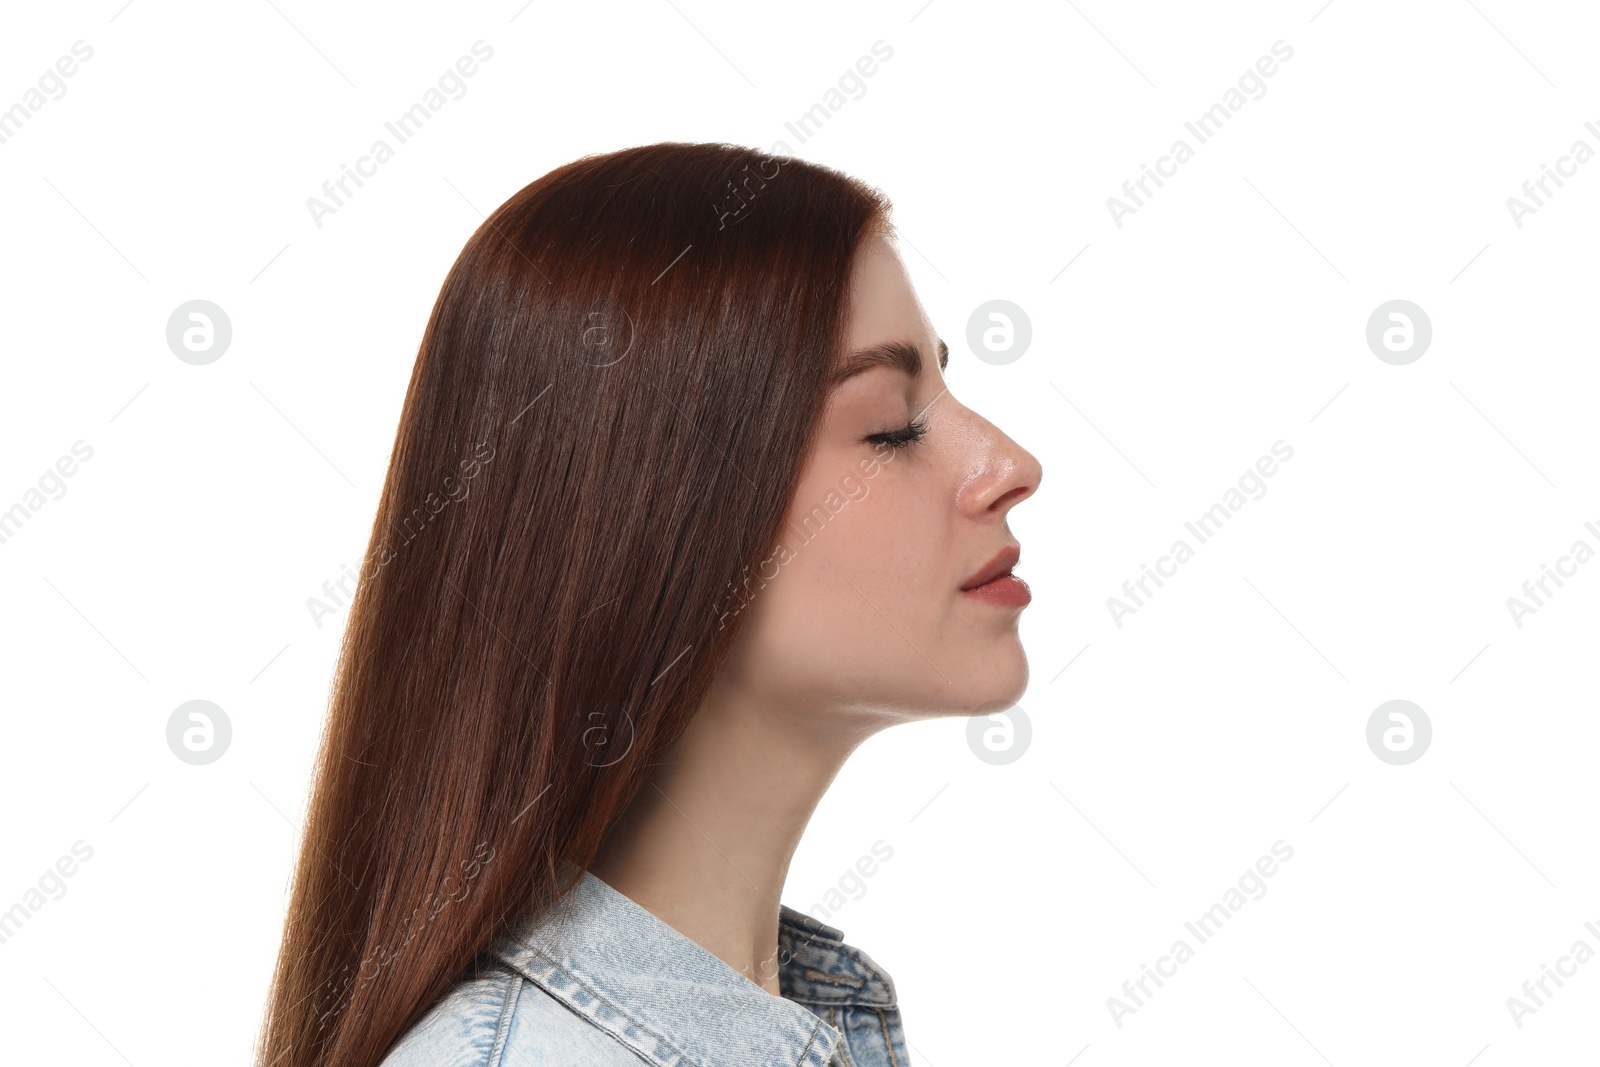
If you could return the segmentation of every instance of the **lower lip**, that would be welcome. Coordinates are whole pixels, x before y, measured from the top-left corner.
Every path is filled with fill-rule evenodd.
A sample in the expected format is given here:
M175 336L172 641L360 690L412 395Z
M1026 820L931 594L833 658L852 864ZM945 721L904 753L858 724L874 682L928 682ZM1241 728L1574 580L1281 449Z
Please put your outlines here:
M1031 600L1031 593L1026 583L1014 575L1007 574L976 587L962 591L966 595L998 606L1021 607L1027 605Z

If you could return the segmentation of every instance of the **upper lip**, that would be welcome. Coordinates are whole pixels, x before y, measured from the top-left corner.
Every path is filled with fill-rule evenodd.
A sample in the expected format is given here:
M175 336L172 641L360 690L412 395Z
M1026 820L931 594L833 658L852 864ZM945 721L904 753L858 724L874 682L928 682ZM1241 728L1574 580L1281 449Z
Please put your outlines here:
M999 550L985 565L972 575L959 588L964 591L983 585L1010 572L1020 558L1020 545L1007 545Z

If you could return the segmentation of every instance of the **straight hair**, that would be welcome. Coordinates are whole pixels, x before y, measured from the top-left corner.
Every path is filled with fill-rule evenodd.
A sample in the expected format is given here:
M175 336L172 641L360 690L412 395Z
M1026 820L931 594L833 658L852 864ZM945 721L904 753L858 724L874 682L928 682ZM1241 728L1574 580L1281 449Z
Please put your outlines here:
M889 232L889 201L875 189L827 167L730 144L659 143L578 159L521 188L474 231L445 278L422 337L339 654L255 1061L258 1067L372 1067L454 982L487 967L486 950L524 916L552 908L590 867L603 839L698 709L746 616L732 608L777 539L842 353L854 259L867 238Z

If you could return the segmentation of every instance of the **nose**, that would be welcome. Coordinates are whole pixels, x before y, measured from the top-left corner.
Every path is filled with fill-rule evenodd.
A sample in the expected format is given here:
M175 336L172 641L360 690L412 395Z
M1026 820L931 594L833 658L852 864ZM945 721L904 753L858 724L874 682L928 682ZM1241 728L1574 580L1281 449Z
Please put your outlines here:
M975 453L970 457L968 473L959 490L958 505L963 513L978 521L1002 521L1011 508L1033 494L1042 479L1042 466L1037 458L988 421L974 414L973 440Z

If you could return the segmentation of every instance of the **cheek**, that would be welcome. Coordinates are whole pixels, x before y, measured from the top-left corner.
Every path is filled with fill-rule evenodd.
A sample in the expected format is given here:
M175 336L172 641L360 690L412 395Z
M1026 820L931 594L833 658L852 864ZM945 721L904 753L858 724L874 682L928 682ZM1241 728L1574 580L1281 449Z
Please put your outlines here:
M869 477L847 459L832 464L840 476L808 485L791 508L786 532L795 551L793 560L785 569L794 571L794 586L803 588L815 609L831 605L837 612L852 605L864 605L862 596L852 589L852 584L876 603L874 591L901 586L927 569L929 544L938 534L925 510L926 493L915 487L893 463L879 463Z
M883 673L887 666L905 657L907 639L922 647L934 641L954 606L946 524L929 507L930 492L898 474L891 461L874 475L808 486L809 496L798 493L782 535L783 548L761 574L766 583L752 601L750 649L776 669L780 663L786 686L848 680L854 685Z

